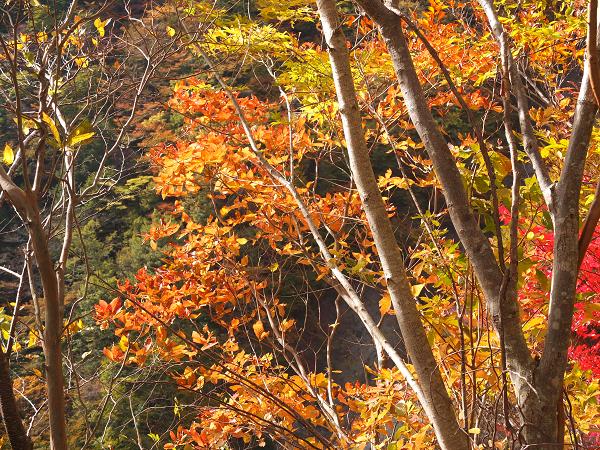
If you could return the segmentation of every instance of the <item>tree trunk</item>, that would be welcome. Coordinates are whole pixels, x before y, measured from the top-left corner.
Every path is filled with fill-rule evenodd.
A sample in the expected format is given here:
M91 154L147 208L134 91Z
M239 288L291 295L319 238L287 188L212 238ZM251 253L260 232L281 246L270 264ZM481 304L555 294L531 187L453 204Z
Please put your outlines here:
M45 317L43 341L43 349L45 357L46 384L48 399L48 405L51 445L52 450L67 450L64 386L62 367L61 337L63 325L61 310L62 299L60 299L57 276L49 253L47 237L43 229L34 201L30 201L29 206L30 213L29 220L29 233L31 237L34 254L42 282L45 307Z
M579 234L579 199L586 155L590 142L592 129L596 118L597 107L591 91L587 69L583 76L583 80L573 121L573 127L565 161L556 190L557 201L555 207L552 279L548 320L548 329L540 362L534 373L535 386L537 393L530 401L522 405L526 422L523 432L528 443L537 444L536 448L554 449L563 442L557 442L560 434L558 430L557 404L562 392L564 375L567 366L579 266L578 238Z
M469 438L460 427L427 338L407 277L401 252L398 245L373 171L367 146L365 140L349 59L345 38L341 29L336 9L335 0L319 0L317 3L325 38L328 46L331 65L348 152L352 172L374 240L386 279L388 289L408 354L415 369L422 391L420 402L433 426L440 446L444 449L469 449Z
M33 450L32 442L27 434L20 415L14 394L12 379L10 375L8 355L0 348L0 406L3 420L10 443L13 450Z
M48 249L48 237L43 227L37 203L37 194L30 190L24 191L14 184L0 165L0 187L6 192L11 203L27 225L28 231L31 241L34 255L42 283L45 306L45 320L43 334L43 349L45 357L46 387L47 391L51 446L51 450L67 450L65 409L64 384L62 369L61 337L63 328L62 307L64 301L61 297L58 278Z
M520 327L517 293L513 286L501 297L499 292L503 277L488 241L479 228L470 209L455 162L425 100L401 27L400 17L378 0L356 0L377 24L386 42L410 117L432 160L436 174L442 184L451 219L470 259L485 296L489 311L498 332L505 342L507 364L523 420L522 435L529 446L542 449L555 449L560 446L558 429L557 404L561 391L566 364L578 271L579 198L584 165L596 112L596 105L591 95L588 73L584 74L573 125L573 130L559 182L554 187L548 176L544 161L536 157L536 151L529 151L541 187L554 219L555 231L553 270L548 331L539 366L534 365ZM536 150L537 144L529 121L524 92L518 92L520 124L526 139L525 145L528 150ZM516 69L511 72L511 82L518 74ZM483 5L489 9L493 13L493 6ZM494 30L502 37L502 30Z
M518 385L526 385L533 369L533 362L522 332L519 316L519 310L514 289L506 293L505 298L500 299L500 287L503 281L503 276L488 239L481 230L470 207L461 176L451 152L432 115L419 82L401 26L400 17L378 2L373 1L357 0L377 24L388 48L408 113L432 161L436 175L442 185L451 220L470 260L487 302L489 313L498 331L503 330L507 352L507 361L510 371L519 375L512 381Z

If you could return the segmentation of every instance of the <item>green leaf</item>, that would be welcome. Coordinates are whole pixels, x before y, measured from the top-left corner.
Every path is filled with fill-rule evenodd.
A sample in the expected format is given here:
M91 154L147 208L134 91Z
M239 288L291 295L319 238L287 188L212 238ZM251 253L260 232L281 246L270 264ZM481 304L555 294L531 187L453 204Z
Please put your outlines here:
M545 291L549 291L550 287L550 281L546 275L541 271L537 269L536 270L536 278L541 288Z

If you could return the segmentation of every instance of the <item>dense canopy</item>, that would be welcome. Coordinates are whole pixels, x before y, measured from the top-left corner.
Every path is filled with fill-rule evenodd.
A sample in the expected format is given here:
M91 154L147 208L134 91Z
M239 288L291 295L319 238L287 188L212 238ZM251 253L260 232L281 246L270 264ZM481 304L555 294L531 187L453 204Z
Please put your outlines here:
M479 0L475 1L333 0L169 0L158 2L9 0L0 9L0 293L0 410L3 421L0 449L116 449L515 449L600 449L600 161L600 42L597 0Z

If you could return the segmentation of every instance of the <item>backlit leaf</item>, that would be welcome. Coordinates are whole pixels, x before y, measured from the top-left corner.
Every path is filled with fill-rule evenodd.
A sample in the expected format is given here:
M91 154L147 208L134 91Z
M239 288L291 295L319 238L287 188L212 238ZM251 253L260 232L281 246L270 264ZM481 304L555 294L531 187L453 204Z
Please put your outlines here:
M55 122L47 113L43 112L42 115L42 119L48 126L54 138L59 146L59 147L62 146L62 142L59 131L55 123Z
M3 154L3 162L8 165L11 165L14 161L14 153L12 148L7 142L4 147Z
M72 131L67 139L66 144L69 147L71 147L85 143L92 139L95 134L91 125L89 121L84 120Z

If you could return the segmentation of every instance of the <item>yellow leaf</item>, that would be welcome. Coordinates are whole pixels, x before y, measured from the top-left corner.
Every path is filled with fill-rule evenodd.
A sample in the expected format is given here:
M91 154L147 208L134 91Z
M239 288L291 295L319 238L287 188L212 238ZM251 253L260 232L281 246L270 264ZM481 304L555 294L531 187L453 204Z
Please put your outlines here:
M34 374L40 378L42 378L42 374L40 370L34 368L33 371Z
M62 147L62 142L60 136L60 134L53 119L47 114L44 111L42 114L42 119L48 126L54 138L60 147L61 145Z
M238 238L235 240L239 243L237 244L243 245L247 243L249 241L245 238Z
M36 122L31 119L22 116L21 120L21 124L24 134L28 134L31 130L37 127L37 126ZM18 122L17 118L12 118L16 125Z
M383 316L391 311L391 299L390 295L386 293L379 301L379 307L381 316Z
M476 427L472 428L471 427L468 431L468 433L478 435L476 434L480 434L481 431L480 428Z
M129 346L129 341L127 337L123 335L123 337L122 335L118 344L120 349L124 352L127 351L127 350Z
M526 236L528 240L532 240L535 236L535 233L533 231L529 231Z
M94 20L94 25L97 29L98 28L103 26L103 22L102 21L99 17Z
M3 152L3 162L8 165L11 165L14 161L14 153L12 147L7 143L6 142Z
M103 22L100 18L96 18L94 22L94 26L95 26L101 38L105 36L105 27L111 20L110 18Z
M38 340L37 334L33 332L33 331L29 331L29 337L27 347L28 345L28 348L34 347Z
M91 125L88 120L84 120L72 131L67 139L66 145L69 147L84 143L90 140L95 134Z
M168 35L168 36L173 37L176 33L175 29L169 26L166 27L166 31Z
M419 284L411 286L411 290L412 294L414 297L418 297L420 294L425 285L423 284Z
M540 316L536 316L527 321L522 327L522 328L524 332L528 332L537 328L538 328L542 329L545 324L546 324L546 320L544 317Z
M79 58L75 58L75 61L78 67L85 68L87 68L89 65L89 59L85 57L81 57Z

